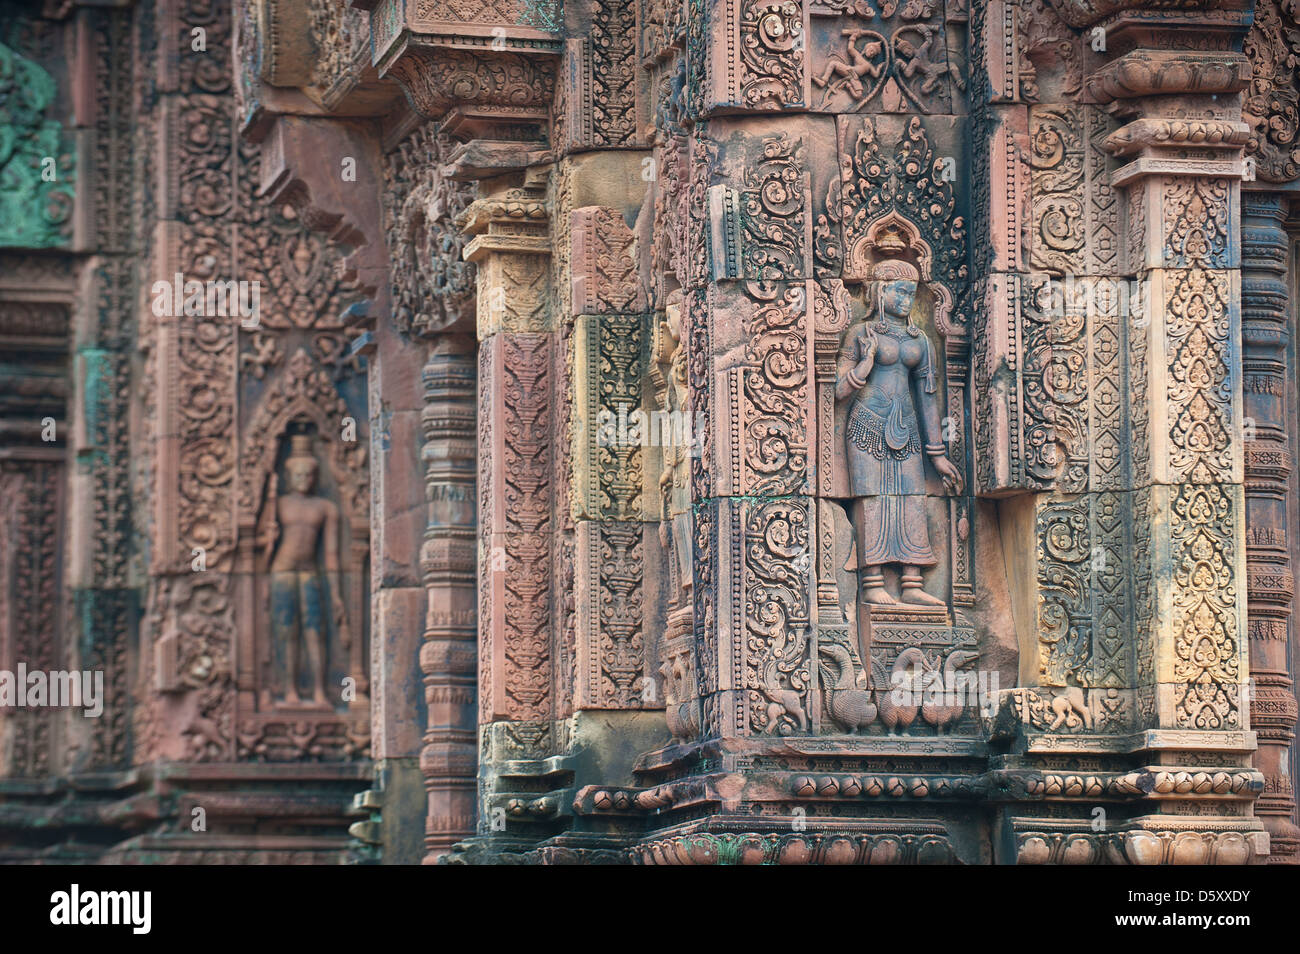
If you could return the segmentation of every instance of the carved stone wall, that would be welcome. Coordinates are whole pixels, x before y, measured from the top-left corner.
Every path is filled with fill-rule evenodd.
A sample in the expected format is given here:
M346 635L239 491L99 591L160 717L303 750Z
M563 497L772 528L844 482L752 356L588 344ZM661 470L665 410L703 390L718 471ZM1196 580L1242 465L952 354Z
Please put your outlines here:
M10 18L0 34L0 85L32 91L2 122L0 361L18 367L0 400L0 664L104 671L105 715L0 710L1 857L393 863L860 863L1277 864L1297 861L1295 730L1295 342L1300 23L1291 0L1144 4L1134 0L577 0L568 4L367 0L140 0L123 7L71 3ZM124 791L103 781L133 767Z

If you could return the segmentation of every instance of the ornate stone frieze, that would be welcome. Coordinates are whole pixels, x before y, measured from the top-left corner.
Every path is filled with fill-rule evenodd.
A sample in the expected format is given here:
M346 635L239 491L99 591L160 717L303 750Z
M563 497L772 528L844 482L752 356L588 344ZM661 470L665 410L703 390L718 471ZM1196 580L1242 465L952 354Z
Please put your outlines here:
M413 109L427 118L442 119L454 106L458 111L479 113L502 125L515 124L537 126L544 122L555 91L556 71L553 57L537 57L515 52L500 52L489 55L477 50L412 47L389 67L389 72L402 86Z
M1252 28L1243 48L1250 63L1251 77L1242 109L1243 119L1251 126L1247 152L1256 160L1258 177L1269 182L1282 183L1291 181L1300 176L1300 88L1296 70L1300 63L1300 24L1297 20L1298 11L1293 0L1257 0Z
M75 149L58 121L48 115L56 93L54 80L45 69L16 50L0 42L0 93L9 105L0 124L5 142L0 154L0 234L0 246L43 248L67 246L71 240L77 171Z
M385 156L383 206L393 294L393 321L401 332L426 335L466 326L470 320L475 286L475 265L463 260L464 235L454 223L473 199L471 187L447 178L442 171L452 143L431 124L421 125L396 148Z
M876 8L868 3L811 3L809 7L811 107L835 113L872 112L939 114L954 112L954 99L965 86L965 80L950 46L945 5L933 3L885 3Z

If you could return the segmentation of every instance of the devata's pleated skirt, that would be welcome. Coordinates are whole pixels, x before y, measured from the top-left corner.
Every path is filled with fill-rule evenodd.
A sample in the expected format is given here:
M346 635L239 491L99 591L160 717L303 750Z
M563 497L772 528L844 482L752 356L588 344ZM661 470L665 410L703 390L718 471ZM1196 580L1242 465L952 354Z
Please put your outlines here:
M896 398L882 415L863 401L856 402L849 415L847 449L851 492L854 496L853 520L857 535L858 564L863 567L891 563L931 567L937 562L929 542L925 505L926 499L922 453L916 419L910 403Z

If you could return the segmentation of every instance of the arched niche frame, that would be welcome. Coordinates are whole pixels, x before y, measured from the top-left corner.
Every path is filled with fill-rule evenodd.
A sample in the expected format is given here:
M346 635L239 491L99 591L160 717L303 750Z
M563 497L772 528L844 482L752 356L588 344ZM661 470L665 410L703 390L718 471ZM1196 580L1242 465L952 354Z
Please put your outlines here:
M365 590L369 549L369 477L365 435L336 389L329 372L300 347L261 398L243 438L240 459L237 562L240 593L237 609L239 644L236 670L241 712L264 711L269 694L261 652L269 647L268 580L265 554L258 540L258 529L267 500L270 477L276 469L282 446L295 423L313 428L320 465L328 470L337 493L342 536L338 553L350 634L346 672L356 680L356 692L348 707L351 714L368 716L368 660L364 647L368 617ZM332 721L339 718L334 711L317 710ZM350 432L355 440L343 439Z

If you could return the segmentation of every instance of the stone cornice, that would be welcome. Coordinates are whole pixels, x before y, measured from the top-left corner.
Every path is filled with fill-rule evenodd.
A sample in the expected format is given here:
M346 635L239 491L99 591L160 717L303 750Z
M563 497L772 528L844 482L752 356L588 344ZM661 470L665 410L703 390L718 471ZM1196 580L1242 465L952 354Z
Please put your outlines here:
M1148 147L1182 147L1191 146L1207 148L1237 149L1249 140L1250 130L1246 123L1222 120L1163 118L1141 118L1128 124L1106 137L1105 146L1113 155L1127 155Z
M1152 12L1182 14L1191 17L1204 12L1229 8L1249 9L1250 0L1173 0L1051 0L1051 4L1065 23L1076 28L1090 27L1106 19L1131 13L1140 15Z
M1250 64L1242 54L1229 52L1160 51L1143 49L1131 51L1100 68L1085 80L1085 93L1092 102L1105 102L1117 99L1130 99L1153 95L1194 93L1213 94L1236 92L1245 88L1251 77Z
M510 51L489 51L425 45L409 41L388 65L384 75L393 77L402 87L412 108L427 118L442 119L453 107L463 111L476 111L508 125L513 122L537 123L545 120L554 94L556 74L556 57L543 54L536 56Z

